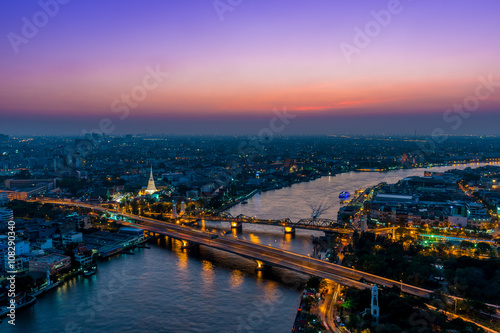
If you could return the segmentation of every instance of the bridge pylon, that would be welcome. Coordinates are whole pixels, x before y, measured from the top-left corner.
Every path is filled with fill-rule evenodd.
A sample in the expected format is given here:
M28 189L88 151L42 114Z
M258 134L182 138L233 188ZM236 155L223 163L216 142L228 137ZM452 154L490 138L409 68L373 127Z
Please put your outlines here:
M235 229L239 231L243 230L242 229L243 223L241 222L232 222L230 223L231 225L231 229Z
M186 249L190 248L193 244L191 244L187 241L185 240L181 240L182 242L181 249Z
M151 238L155 239L155 238L159 237L159 233L158 236L155 232L149 231L145 232L147 233L147 238Z
M255 260L257 264L256 268L254 269L257 271L263 271L269 268L270 267L263 262L259 260Z

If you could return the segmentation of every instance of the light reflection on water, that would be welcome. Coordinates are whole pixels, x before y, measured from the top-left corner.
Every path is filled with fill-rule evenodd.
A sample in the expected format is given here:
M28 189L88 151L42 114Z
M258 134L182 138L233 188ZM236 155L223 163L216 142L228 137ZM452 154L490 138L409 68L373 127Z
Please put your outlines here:
M231 288L237 288L243 284L244 280L244 275L241 271L237 270L233 270L230 274L230 284Z

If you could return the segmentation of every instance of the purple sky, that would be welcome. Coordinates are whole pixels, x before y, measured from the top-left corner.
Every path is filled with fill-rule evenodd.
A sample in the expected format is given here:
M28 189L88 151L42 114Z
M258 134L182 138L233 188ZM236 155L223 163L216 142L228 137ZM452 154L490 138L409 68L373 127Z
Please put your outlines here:
M500 2L493 0L474 1L470 0L398 1L272 0L244 0L223 13L218 13L211 0L174 1L170 0L117 1L73 0L59 7L53 17L41 13L43 3L52 11L57 0L25 1L6 0L0 6L0 132L13 135L46 134L62 134L77 135L98 128L103 117L111 120L112 134L136 133L195 134L256 134L272 120L274 108L287 110L296 116L280 134L395 133L429 133L440 127L447 133L499 134L500 106L500 86L479 88L484 95L469 116L459 112L445 113L448 109L475 96L481 77L500 82L500 46L498 42ZM393 12L387 25L377 24L372 12ZM356 28L368 32L369 44L356 44ZM38 32L26 31L24 18L31 23L39 23ZM155 80L146 68L169 72ZM356 50L346 57L345 50Z

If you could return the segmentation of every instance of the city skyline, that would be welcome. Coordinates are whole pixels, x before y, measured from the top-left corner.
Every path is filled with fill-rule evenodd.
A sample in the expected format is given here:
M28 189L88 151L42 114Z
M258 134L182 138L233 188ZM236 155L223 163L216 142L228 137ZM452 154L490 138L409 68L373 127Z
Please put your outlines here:
M78 135L98 128L104 118L111 135L143 133L158 134L256 134L276 116L274 110L284 110L295 117L279 134L414 134L432 134L436 129L443 134L500 134L495 125L500 120L498 87L500 78L499 48L493 39L500 26L495 16L499 5L493 1L485 1L478 5L469 1L423 3L415 1L360 1L355 4L319 0L315 5L293 0L285 6L277 2L241 1L229 5L224 1L198 1L190 4L160 1L120 3L34 1L5 4L0 29L4 36L0 50L2 77L0 81L0 133L12 135ZM471 112L456 109L455 104L464 104L478 94L477 85L483 85L476 106L472 100Z

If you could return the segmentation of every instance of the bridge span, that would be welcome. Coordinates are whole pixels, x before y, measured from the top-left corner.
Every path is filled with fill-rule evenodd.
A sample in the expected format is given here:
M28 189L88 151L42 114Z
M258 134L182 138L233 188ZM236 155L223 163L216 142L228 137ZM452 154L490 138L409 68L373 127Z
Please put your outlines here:
M274 226L280 226L284 228L285 234L295 234L295 229L305 229L309 230L322 231L328 234L333 234L352 235L356 229L352 224L329 219L315 218L301 219L295 223L288 218L278 220L270 219L260 219L253 217L246 216L241 214L235 217L231 216L229 213L224 216L188 216L184 215L175 219L178 221L186 221L189 223L199 222L203 220L212 221L229 222L232 229L241 229L243 224L256 224ZM65 205L72 204L87 208L93 209L97 207L102 207L108 212L123 216L124 214L117 210L103 207L99 205L94 205L78 202L54 200L38 199L37 202ZM397 227L390 227L386 228L379 228L366 230L376 234L393 233Z
M371 288L371 286L359 281L363 279L374 284L389 287L396 286L407 294L428 298L432 291L410 285L364 272L349 268L280 249L220 235L210 232L205 232L177 224L157 220L150 218L123 213L99 206L95 206L82 203L43 200L43 202L58 205L71 206L91 209L103 212L111 212L132 220L140 221L140 224L131 224L139 228L193 244L197 244L232 253L254 260L260 265L276 266L296 271L300 273L326 278L344 285L359 288Z

